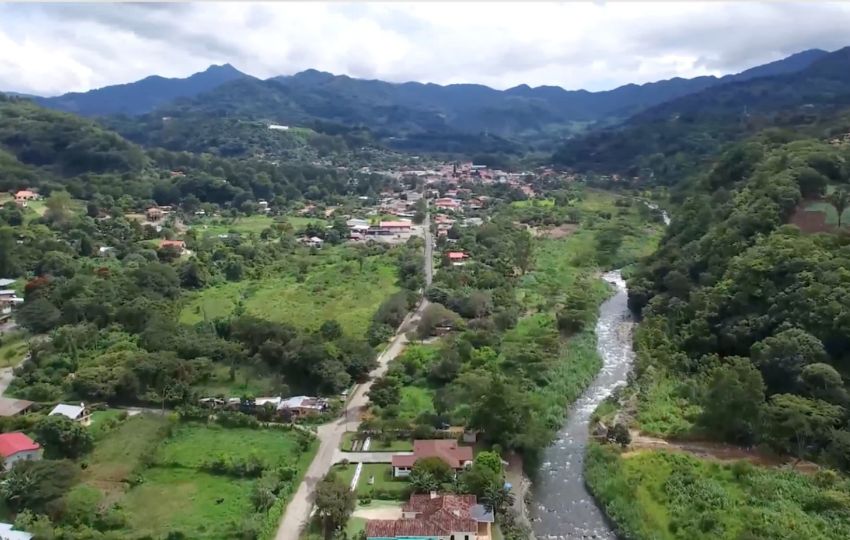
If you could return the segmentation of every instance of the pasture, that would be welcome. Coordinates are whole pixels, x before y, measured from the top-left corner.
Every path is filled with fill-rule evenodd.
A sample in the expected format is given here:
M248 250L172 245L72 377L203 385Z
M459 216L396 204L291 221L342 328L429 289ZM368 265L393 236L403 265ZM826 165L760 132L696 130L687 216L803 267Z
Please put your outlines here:
M180 321L186 325L227 316L241 303L246 313L271 321L289 323L302 328L317 328L326 320L337 320L348 335L362 336L368 328L372 317L380 304L389 296L397 291L395 266L388 257L375 256L366 258L361 269L356 261L343 261L331 256L326 263L319 263L302 276L288 275L223 284L201 291L190 300L181 312Z

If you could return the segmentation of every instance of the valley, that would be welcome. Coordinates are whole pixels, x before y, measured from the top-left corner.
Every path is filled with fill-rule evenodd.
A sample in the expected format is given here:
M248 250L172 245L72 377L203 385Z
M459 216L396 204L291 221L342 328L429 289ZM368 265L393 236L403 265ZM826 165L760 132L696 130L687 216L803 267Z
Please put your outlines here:
M391 82L312 69L268 71L260 78L222 61L186 77L159 77L47 97L0 92L0 537L27 540L572 540L584 538L644 540L837 540L850 537L850 82L850 47L829 51L813 48L757 65L590 91L548 86Z

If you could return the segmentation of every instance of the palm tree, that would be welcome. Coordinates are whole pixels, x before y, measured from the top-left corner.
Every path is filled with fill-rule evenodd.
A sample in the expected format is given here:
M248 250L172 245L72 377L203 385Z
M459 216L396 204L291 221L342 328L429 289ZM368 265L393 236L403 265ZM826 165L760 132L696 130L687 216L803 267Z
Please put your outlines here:
M844 211L850 204L850 194L844 189L838 189L828 196L829 201L834 207L838 214L838 220L837 224L839 229L841 226L841 219Z
M511 491L499 483L495 483L486 487L483 496L484 507L495 515L501 513L506 508L514 505L514 497Z

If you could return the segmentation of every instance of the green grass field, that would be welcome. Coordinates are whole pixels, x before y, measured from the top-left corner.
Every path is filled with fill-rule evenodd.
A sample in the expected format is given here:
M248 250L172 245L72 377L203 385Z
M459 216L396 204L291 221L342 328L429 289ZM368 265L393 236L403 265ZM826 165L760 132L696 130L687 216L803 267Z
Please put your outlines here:
M144 483L132 489L123 497L121 504L127 511L129 528L136 537L147 535L158 539L172 530L179 530L185 534L185 538L216 540L239 537L239 526L252 512L251 495L253 481L209 474L190 469L152 467L144 472Z
M91 422L89 429L96 440L106 435L109 431L104 429L104 424L110 420L118 421L118 418L122 411L118 409L107 409L105 410L93 412L91 416Z
M125 480L129 479L130 475L143 467L143 460L154 453L156 448L166 435L167 419L159 416L146 414L128 418L96 444L94 449L87 459L88 467L83 471L82 481L107 493L115 494L123 492Z
M202 394L206 396L216 396L220 395L229 396L251 395L255 396L274 395L279 389L274 377L258 368L250 366L238 366L232 381L230 377L230 367L222 364L214 364L212 374L209 380L195 387Z
M168 419L153 415L140 415L128 419L98 439L81 478L83 485L95 488L105 495L104 504L118 503L127 517L126 533L134 538L146 537L163 538L172 531L180 531L188 538L215 539L240 537L242 522L255 511L250 497L256 480L209 474L199 468L206 462L221 456L244 460L254 455L270 469L288 463L295 465L298 472L292 483L292 491L296 487L312 459L318 446L315 440L306 451L300 453L296 433L275 429L229 429L199 424L176 424L168 437ZM279 504L273 507L274 513L283 509L289 492L285 492ZM95 424L111 416L115 411L104 411L95 418ZM275 522L280 516L270 512L267 517ZM128 480L134 486L128 489Z
M423 413L431 413L435 412L433 402L434 390L417 386L404 386L401 391L401 399L399 405L399 418L408 421L412 421L418 416Z
M195 230L202 235L215 235L233 233L247 234L252 233L258 234L273 224L274 220L270 217L263 215L253 215L244 217L232 218L211 218L205 219L191 225L191 229Z
M329 257L332 262L313 267L302 282L293 276L224 284L204 290L190 300L181 313L180 321L187 325L228 315L241 299L247 313L272 321L287 322L301 327L316 328L324 321L336 319L347 333L354 336L362 336L367 330L373 315L382 301L399 289L396 285L396 270L389 258L373 257L366 260L362 272L355 261L343 261Z
M242 234L258 234L275 224L276 219L265 215L253 215L234 218L208 218L192 224L190 228L196 230L202 236L212 236L235 233ZM327 221L320 219L295 216L286 216L285 219L296 231L311 223L326 227Z
M28 348L26 339L28 335L22 331L18 331L0 335L0 368L14 366L21 362L26 355Z
M197 468L205 462L220 456L224 456L237 459L245 459L255 456L270 468L287 462L291 456L296 454L298 448L296 434L289 431L273 429L249 429L223 428L214 425L182 424L174 432L172 436L164 441L157 450L156 460L158 465Z
M640 540L707 540L720 538L779 539L850 539L850 485L837 476L821 475L808 476L794 471L756 467L746 463L722 464L681 454L658 451L644 451L626 458L621 457L615 448L593 444L589 447L586 462L586 479L592 491L624 537Z

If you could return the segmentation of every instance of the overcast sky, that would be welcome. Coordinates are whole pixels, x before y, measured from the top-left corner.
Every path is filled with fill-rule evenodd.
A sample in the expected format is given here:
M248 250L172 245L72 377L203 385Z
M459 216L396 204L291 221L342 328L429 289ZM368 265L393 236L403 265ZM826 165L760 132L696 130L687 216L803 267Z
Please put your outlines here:
M834 3L621 3L348 3L33 4L0 4L0 90L52 95L137 80L151 74L182 78L211 64L230 63L246 73L264 78L314 68L339 74L399 82L412 80L441 83L476 82L503 89L522 83L602 90L632 82L641 83L673 77L737 72L809 48L836 49L850 44L850 4Z

